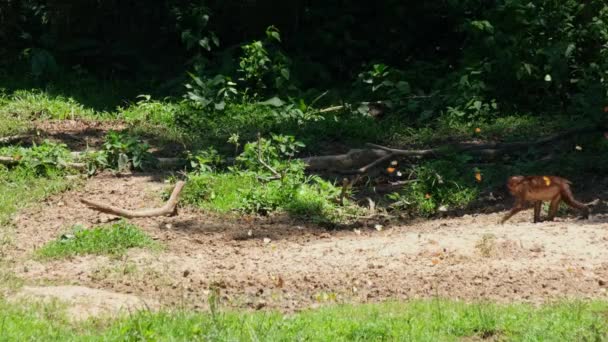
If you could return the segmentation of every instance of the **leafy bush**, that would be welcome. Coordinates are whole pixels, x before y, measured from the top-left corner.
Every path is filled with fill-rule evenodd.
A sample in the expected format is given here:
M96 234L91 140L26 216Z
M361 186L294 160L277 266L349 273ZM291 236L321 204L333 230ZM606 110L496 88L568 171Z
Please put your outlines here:
M147 248L157 248L160 246L137 227L123 221L110 225L101 226L88 229L82 226L74 226L71 233L63 235L56 240L48 243L42 247L37 251L37 255L42 258L55 259L87 254L102 254L119 255L125 253L127 249L136 247Z
M103 147L103 158L98 159L101 163L106 165L111 168L119 170L123 170L131 168L138 169L144 169L150 166L151 162L151 155L148 151L150 146L137 138L123 132L110 131L107 135Z
M233 82L230 77L219 74L212 78L206 79L202 79L192 74L189 74L194 82L193 84L187 83L185 86L188 90L185 96L196 108L206 109L208 106L213 105L213 109L220 111L225 109L227 103L234 102L239 94L236 87L236 83Z
M69 160L71 162L71 157L70 152L65 144L58 144L45 140L41 145L34 145L31 149L25 148L18 149L12 156L20 161L21 166L33 171L35 175L42 176L48 176L67 169Z
M284 94L286 89L291 90L295 90L294 86L290 84L290 74L289 67L290 61L274 44L281 41L278 29L273 26L269 26L266 31L266 41L254 41L248 44L242 45L243 55L239 61L239 67L238 71L242 76L246 89L252 92L253 98L270 94Z
M390 194L388 198L394 201L393 207L404 208L418 215L427 216L434 214L439 210L447 210L465 206L478 197L478 188L475 184L474 169L467 170L466 162L470 159L466 156L458 156L424 163L413 168L413 173L416 177L415 181L405 186L401 192Z
M258 141L245 144L244 151L236 158L236 164L223 173L212 167L217 161L215 152L206 152L197 160L195 172L190 173L183 196L184 201L194 204L205 209L223 212L237 211L247 213L267 214L278 211L283 211L295 216L322 222L337 222L343 219L341 210L335 202L341 189L316 176L308 177L304 175L304 163L291 159L303 145L291 136L273 135L271 139L260 138Z
M145 123L158 124L169 126L173 124L175 114L180 108L181 104L164 101L153 100L150 95L138 95L139 100L136 103L126 107L119 107L117 110L117 117L124 119L128 122Z

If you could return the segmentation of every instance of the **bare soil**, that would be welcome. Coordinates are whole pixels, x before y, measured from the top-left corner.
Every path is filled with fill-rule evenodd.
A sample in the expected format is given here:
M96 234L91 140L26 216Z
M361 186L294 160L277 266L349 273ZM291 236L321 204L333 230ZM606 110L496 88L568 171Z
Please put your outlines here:
M218 289L223 305L235 308L276 309L287 312L334 303L357 302L436 297L470 300L486 299L499 302L519 301L537 303L569 297L582 298L608 298L608 215L595 213L588 221L563 216L554 222L533 224L531 211L521 212L504 225L497 224L503 212L441 219L376 229L330 231L283 217L267 218L244 217L224 218L182 207L178 216L136 219L131 220L165 246L164 251L131 250L123 257L85 256L59 261L39 262L31 257L35 249L65 232L76 223L90 227L116 218L84 207L77 199L84 197L131 209L161 206L161 191L171 190L161 174L138 174L118 176L107 173L88 180L83 188L54 196L15 217L14 243L7 256L14 271L29 286L37 286L37 294L49 285L75 285L104 291L86 292L93 309L104 298L120 298L120 294L135 296L145 303L206 309L211 289ZM49 287L49 296L56 292L56 287Z

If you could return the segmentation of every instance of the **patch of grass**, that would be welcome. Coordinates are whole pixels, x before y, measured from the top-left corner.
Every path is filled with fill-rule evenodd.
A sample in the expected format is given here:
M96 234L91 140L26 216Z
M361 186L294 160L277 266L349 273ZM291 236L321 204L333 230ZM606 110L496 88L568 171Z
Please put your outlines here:
M0 137L10 136L24 133L30 128L30 124L24 120L4 116L4 117L0 116Z
M9 117L14 117L22 119L72 119L80 117L92 117L101 118L103 114L84 106L72 98L68 97L50 95L46 92L34 90L30 91L18 90L11 94L3 96L0 100L0 116Z
M156 249L161 247L137 227L122 221L121 222L109 225L95 227L91 229L86 229L81 226L76 226L72 228L72 233L63 235L56 240L48 243L42 247L36 252L38 256L44 259L58 259L72 256L88 254L100 254L118 255L123 254L127 249L136 247Z
M202 209L225 213L235 210L239 210L242 206L243 196L241 191L250 189L256 185L255 177L235 174L228 174L200 173L202 174L190 175L182 194L182 200L187 203L193 204Z
M0 164L0 226L6 226L10 221L11 216L16 212L31 204L39 201L55 193L61 192L71 188L78 183L73 180L67 180L62 175L56 174L52 174L45 177L36 177L35 173L28 169L24 168L16 168L11 170ZM0 233L6 233L1 228Z
M221 213L236 212L267 214L273 212L286 212L292 216L320 223L339 223L346 219L342 211L352 211L357 208L351 207L339 208L334 199L338 197L339 189L327 182L317 178L301 183L285 181L278 181L264 182L259 180L254 173L243 172L245 173L203 173L190 175L182 196L183 201L197 206L202 209Z
M367 341L388 340L427 341L459 340L464 338L487 339L492 338L518 341L541 340L605 340L608 336L608 327L605 316L608 306L607 302L567 302L538 308L523 304L497 305L484 303L466 304L459 302L439 300L388 303L331 307L303 312L290 316L271 312L246 313L213 311L209 314L179 311L141 312L110 321L91 320L83 323L68 323L64 312L58 304L10 305L0 301L0 321L3 327L0 331L0 339L11 340L26 340L30 339L88 341L126 340L162 340L185 341L199 340L236 341Z

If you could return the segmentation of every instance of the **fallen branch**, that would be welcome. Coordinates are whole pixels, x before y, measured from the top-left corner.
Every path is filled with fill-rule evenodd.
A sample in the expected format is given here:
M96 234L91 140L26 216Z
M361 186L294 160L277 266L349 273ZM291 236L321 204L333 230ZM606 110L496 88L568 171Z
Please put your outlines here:
M11 166L21 163L21 160L12 157L0 156L0 164ZM65 164L68 168L71 168L81 170L85 170L87 167L85 163L79 163L69 162Z
M371 143L365 144L375 150L368 150L368 155L373 153L377 157L372 161L366 160L362 162L361 158L356 158L356 154L364 154L363 150L352 150L344 155L305 158L304 160L313 169L322 169L333 170L333 167L321 167L321 165L333 164L344 164L348 163L350 167L354 164L360 165L366 163L362 167L354 169L350 168L345 171L336 170L338 173L347 174L359 174L367 172L370 169L387 160L396 157L415 157L419 158L444 155L448 153L454 153L465 152L475 155L492 159L509 152L519 149L544 145L555 142L576 134L589 133L598 131L598 127L589 127L569 130L565 132L555 134L547 137L532 141L528 141L507 143L497 143L475 144L467 143L428 149L411 150L397 149Z
M172 216L176 214L176 206L178 202L179 196L185 184L185 181L178 181L169 199L164 206L160 208L156 208L136 210L128 210L97 202L84 199L80 199L81 202L85 204L90 208L102 212L127 218L146 217L163 216L168 215Z
M341 105L337 105L339 106L335 106L324 108L317 111L320 113L324 113L341 110L342 109L345 107Z
M31 138L31 135L15 135L13 136L9 136L0 138L0 144L9 144L13 143L17 141L23 140L27 138Z

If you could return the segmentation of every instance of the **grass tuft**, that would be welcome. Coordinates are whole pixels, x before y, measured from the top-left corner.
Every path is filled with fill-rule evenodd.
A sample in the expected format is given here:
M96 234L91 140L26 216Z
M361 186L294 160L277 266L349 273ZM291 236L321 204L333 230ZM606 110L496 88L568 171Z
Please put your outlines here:
M63 235L56 240L48 243L37 251L37 255L43 259L59 259L78 255L93 254L100 255L104 254L111 255L118 255L123 254L130 248L138 247L156 249L161 247L136 226L129 224L123 221L114 224L95 227L91 229L87 229L81 226L73 226L72 233Z

